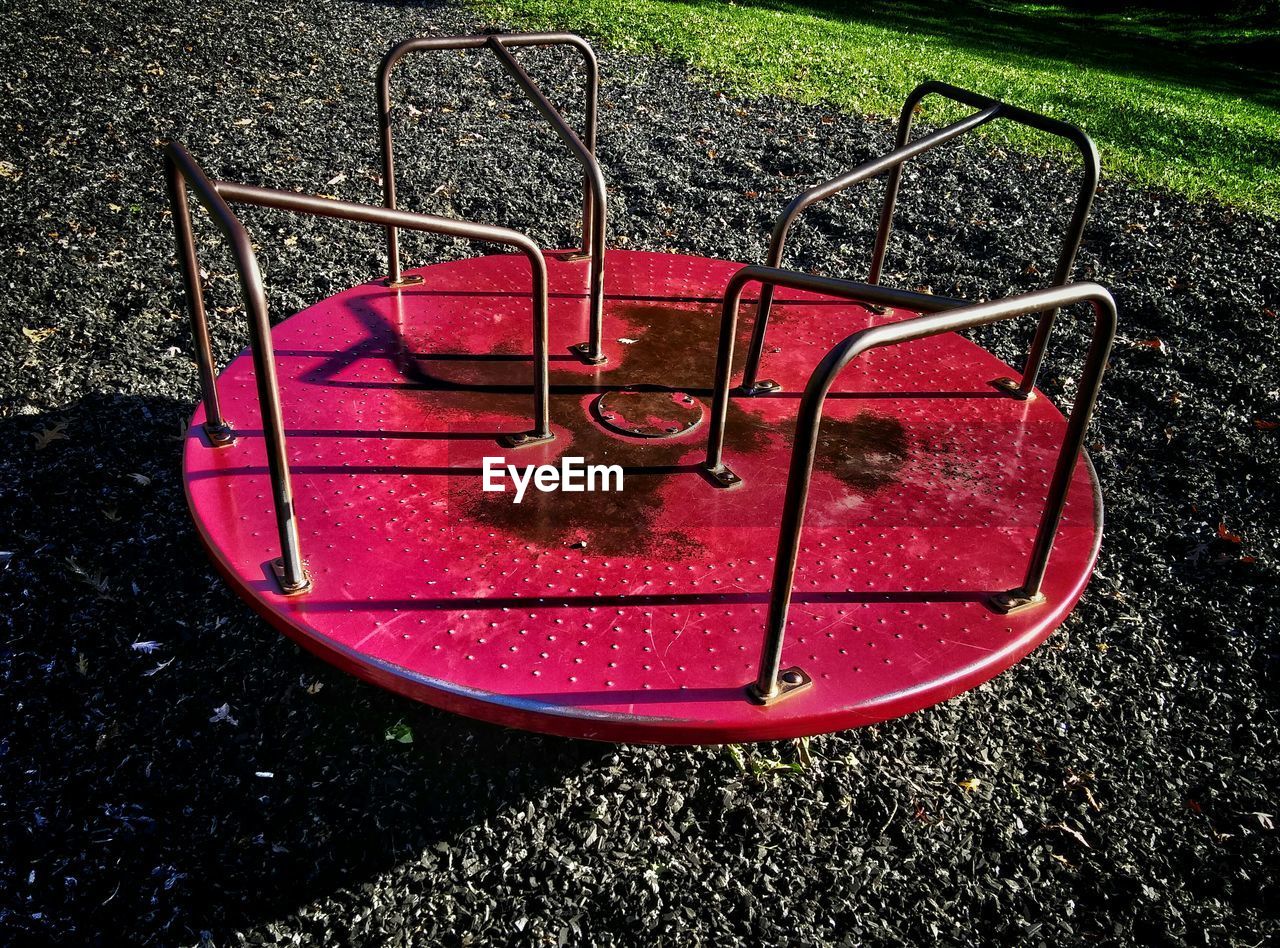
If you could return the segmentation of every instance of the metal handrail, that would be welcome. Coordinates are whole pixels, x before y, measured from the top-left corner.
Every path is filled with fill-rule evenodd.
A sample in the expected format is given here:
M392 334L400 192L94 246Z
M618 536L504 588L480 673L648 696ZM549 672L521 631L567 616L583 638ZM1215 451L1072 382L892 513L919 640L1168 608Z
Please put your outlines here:
M938 81L928 81L918 86L908 95L900 115L895 148L848 173L807 190L792 201L775 224L766 261L768 266L781 267L790 228L804 208L889 170L867 283L878 284L882 273L905 161L995 119L1006 119L1071 141L1081 153L1083 164L1081 185L1065 235L1052 285L1065 285L1070 278L1100 175L1098 150L1088 135L1074 125ZM982 110L910 143L910 133L916 107L931 93ZM774 296L772 287L763 288L754 332L746 363L743 387L745 394L759 394L777 390L774 384L757 381L765 334ZM1019 383L1001 384L1009 394L1022 399L1031 397L1057 311L1052 310L1043 313Z
M214 446L229 445L235 438L221 413L216 394L215 375L186 191L189 186L229 243L236 264L249 323L250 339L281 553L276 569L282 591L288 595L305 592L311 585L301 554L286 448L272 340L261 273L246 230L207 176L186 150L171 141L164 149L165 171L192 326L206 415L206 432Z
M925 97L935 94L978 109L998 105L1000 117L1070 141L1079 151L1082 162L1081 182L1064 237L1052 285L1065 285L1070 280L1100 176L1100 158L1096 145L1087 133L1073 124L1002 102L990 97L935 80L922 83L913 90L906 99L900 116L897 137L898 144L905 143L909 138L915 109ZM1057 311L1048 309L1042 314L1023 369L1022 379L1010 392L1023 400L1032 396ZM879 283L901 180L901 167L891 172L884 197L869 282Z
M748 688L752 699L765 704L811 683L800 668L780 672L780 661L806 504L825 398L836 377L853 359L871 349L993 323L1081 302L1092 302L1095 314L1094 329L1084 363L1081 383L1071 411L1022 586L993 596L989 605L1004 614L1044 603L1041 587L1075 467L1078 461L1116 331L1117 314L1114 301L1107 289L1090 282L1050 288L977 305L930 297L930 305L914 304L927 315L870 327L851 335L829 351L812 374L802 395L787 482L765 637L756 681ZM740 481L723 464L722 451L738 313L745 286L753 282L896 306L909 302L905 293L867 284L808 275L769 267L747 266L733 275L725 292L718 349L714 399L705 470L715 483L728 487Z
M384 205L391 210L397 206L391 119L390 79L392 70L404 56L412 52L487 48L496 55L500 63L574 154L583 168L583 207L582 248L576 259L589 259L589 286L590 328L588 341L573 347L587 363L598 364L606 361L602 351L603 277L607 229L607 191L604 177L595 156L597 129L599 70L596 54L586 39L571 33L480 34L460 37L422 37L403 41L390 50L379 65L377 106L383 174ZM510 48L570 45L582 54L586 76L585 127L581 138L509 52ZM397 229L390 225L386 231L389 265L389 286L398 287L420 282L420 278L405 278L401 270Z
M311 587L301 553L287 455L273 345L261 272L247 232L227 202L255 205L312 215L419 230L465 239L513 246L528 258L532 275L534 385L533 430L505 437L510 447L538 443L554 438L549 425L548 311L548 282L546 261L539 247L527 236L506 228L324 198L318 196L209 179L187 150L174 141L163 146L165 170L206 415L204 428L212 446L219 447L234 443L234 430L222 414L216 387L216 375L186 192L189 186L230 244L240 279L250 330L250 340L282 555L276 566L281 588L287 595L303 592Z

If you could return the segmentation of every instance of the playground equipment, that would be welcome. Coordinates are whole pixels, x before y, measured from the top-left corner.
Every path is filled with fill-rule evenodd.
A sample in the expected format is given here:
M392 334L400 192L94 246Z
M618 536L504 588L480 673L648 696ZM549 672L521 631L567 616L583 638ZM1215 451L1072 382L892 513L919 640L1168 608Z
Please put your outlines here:
M1102 502L1083 444L1116 328L1115 302L1101 285L1069 282L1099 173L1092 141L1076 127L939 82L924 83L905 101L894 150L795 198L776 224L765 265L607 248L607 186L595 157L598 68L591 46L573 34L546 33L411 39L390 50L377 75L385 206L373 206L211 179L177 142L163 151L203 397L185 442L184 473L191 513L212 559L234 589L276 628L341 669L417 700L487 721L562 735L621 741L699 743L796 737L873 723L951 698L1018 662L1066 618L1088 583L1101 538ZM583 167L582 247L549 251L514 230L397 209L390 92L393 67L408 54L461 48L493 54ZM1014 121L1072 141L1083 157L1081 181L1050 288L977 304L880 285L904 162L995 120ZM256 205L384 227L389 276L348 289L270 326L259 265L233 205ZM868 279L860 283L783 269L790 226L807 207L877 175L889 175ZM251 345L219 374L212 357L188 200L193 193L230 244L243 292ZM1094 323L1069 418L1035 388L1058 311L1086 302ZM575 131L514 57L520 47L566 45L580 52L585 69L585 128ZM622 490L527 489L520 500L486 480L488 470L560 465L575 459L623 472ZM404 270L397 239L403 228L507 247L511 252ZM957 331L1036 315L1038 331L1019 374ZM915 106L933 94L973 107L968 117L912 140Z

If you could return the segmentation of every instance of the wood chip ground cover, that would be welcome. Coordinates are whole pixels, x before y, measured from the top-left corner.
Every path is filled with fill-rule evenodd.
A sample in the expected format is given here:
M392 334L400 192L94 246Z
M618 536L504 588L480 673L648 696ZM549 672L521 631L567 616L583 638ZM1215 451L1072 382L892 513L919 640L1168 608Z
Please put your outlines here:
M1098 198L1079 272L1114 288L1123 328L1090 444L1107 500L1108 528L1097 576L1073 618L1029 659L974 693L900 721L796 744L695 750L590 745L501 731L416 706L322 666L266 627L218 581L188 522L179 476L179 436L197 395L156 143L181 139L215 176L377 201L373 69L392 42L411 35L489 28L454 6L125 0L107 8L22 1L9 6L0 40L0 436L0 941L88 944L868 943L1077 942L1258 945L1276 936L1277 696L1280 230L1274 221L1108 181ZM615 244L760 261L773 219L792 194L890 146L891 129L775 99L739 100L662 59L605 53L600 158L610 183ZM450 53L405 64L396 82L404 206L525 229L551 247L574 242L577 173L491 59ZM909 170L887 280L955 296L996 296L1041 285L1050 271L1071 168L968 144L939 153ZM277 318L382 270L376 231L249 212ZM865 267L879 191L875 185L813 212L797 232L791 265L857 277ZM199 231L221 359L246 344L228 259L207 224ZM1046 376L1051 392L1067 396L1082 340L1064 320ZM576 102L570 60L544 52L526 60L558 102ZM408 261L462 256L464 245L406 236ZM980 338L1016 362L1027 335L996 330Z

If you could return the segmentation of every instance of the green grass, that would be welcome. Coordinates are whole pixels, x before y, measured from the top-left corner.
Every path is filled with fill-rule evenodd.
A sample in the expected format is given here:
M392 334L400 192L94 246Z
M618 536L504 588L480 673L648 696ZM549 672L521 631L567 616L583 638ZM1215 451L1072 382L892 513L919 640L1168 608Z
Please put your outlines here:
M1279 217L1280 209L1280 29L1241 21L1195 19L1153 12L1089 15L1047 4L967 0L956 2L837 3L742 0L735 4L698 0L472 0L472 5L489 18L523 29L570 29L619 49L674 55L733 91L749 95L773 93L858 114L895 116L906 93L925 78L940 79L1081 125L1099 143L1105 172L1140 184L1165 186L1194 197L1212 195L1230 204ZM989 133L1022 149L1043 153L1063 147L1039 134L998 122ZM924 122L946 121L959 112L931 101Z

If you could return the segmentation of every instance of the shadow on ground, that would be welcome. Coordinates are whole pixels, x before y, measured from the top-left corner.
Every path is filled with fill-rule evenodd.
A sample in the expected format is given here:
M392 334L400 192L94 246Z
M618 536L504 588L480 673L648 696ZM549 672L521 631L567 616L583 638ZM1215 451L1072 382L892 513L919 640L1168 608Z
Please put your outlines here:
M0 421L0 439L11 448L2 473L5 495L24 498L4 527L3 549L15 552L0 576L0 596L13 605L0 651L4 716L24 723L0 748L7 778L25 780L45 804L6 823L5 864L35 918L76 915L98 933L146 928L170 936L253 925L293 915L320 893L342 892L410 859L426 871L469 875L476 853L455 857L447 841L505 809L522 810L565 775L613 751L608 746L519 735L449 716L364 685L311 658L265 625L215 577L187 516L177 461L184 406L164 398L88 397L55 412ZM386 736L412 734L412 747Z

